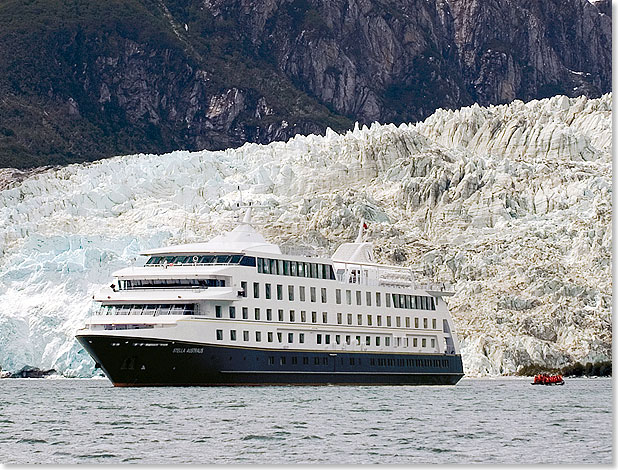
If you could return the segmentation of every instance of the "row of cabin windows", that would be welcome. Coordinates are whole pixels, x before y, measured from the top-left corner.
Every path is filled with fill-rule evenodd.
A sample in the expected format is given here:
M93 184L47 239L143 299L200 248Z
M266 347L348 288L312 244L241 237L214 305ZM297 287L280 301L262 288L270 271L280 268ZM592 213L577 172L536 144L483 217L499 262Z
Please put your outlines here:
M405 328L421 328L421 323L423 329L429 329L429 318L423 318L415 317L412 324L412 317L404 317L404 323L401 316L396 316L393 324L393 317L389 315L369 315L356 314L356 323L354 323L354 314L346 314L347 325L360 325L374 326L374 316L375 318L375 326L398 327L405 325ZM314 323L318 323L318 312L312 311L309 316L305 310L301 310L298 318L295 310L289 310L287 317L283 309L277 309L277 321L285 321L294 322L299 321L303 323L309 322ZM231 320L236 318L236 306L228 306L228 315ZM254 308L253 313L253 320L262 320L261 308ZM223 318L222 306L215 304L215 318ZM268 308L266 311L266 321L273 321L273 309ZM242 307L242 319L249 319L249 311L248 307ZM321 323L328 323L329 316L327 312L321 312ZM343 324L343 313L336 313L337 324ZM437 318L431 318L431 329L437 329ZM365 323L362 322L365 315ZM383 318L385 319L384 325Z
M219 255L184 255L176 256L172 255L168 256L151 256L146 263L147 266L165 265L194 265L198 264L221 265L223 264L230 265L228 264L256 267L256 258L251 256L217 254Z
M225 280L213 279L144 279L140 280L119 280L119 290L126 290L146 288L196 288L219 287L225 287L226 283Z
M380 336L356 335L353 339L352 335L346 335L316 334L316 345L330 345L332 337L334 344L341 345L343 340L346 345L354 345L359 346L363 344L367 346L391 346L391 336L386 336L382 337ZM297 342L301 344L305 344L305 333L299 333L296 334L291 332L284 335L282 332L266 332L266 342L274 342L283 343L286 338L288 345L295 342L295 335L297 335ZM428 343L433 350L436 346L436 338L430 338L430 344L426 338L412 338L412 342L411 346L414 348L428 348ZM408 337L403 338L399 337L395 337L393 346L406 348L410 347L410 342ZM236 341L238 337L237 330L231 329L229 332L229 340ZM224 330L216 329L216 338L219 342L224 340ZM242 341L247 342L251 340L249 331L243 329L242 334ZM254 332L256 342L262 342L264 336L260 330Z
M335 279L334 271L331 265L319 263L315 263L275 259L257 258L257 267L258 273L310 278L321 279Z
M410 309L435 310L436 306L434 297L428 296L416 296L404 294L393 294L384 294L385 302L385 307L401 308ZM355 304L359 306L363 305L363 296L361 291L355 291ZM372 306L373 298L372 292L365 292L365 306ZM382 307L382 294L379 292L375 292L375 307ZM345 295L346 305L352 305L352 290L346 290ZM335 296L336 304L342 304L342 293L341 289L336 289Z
M424 367L445 368L449 368L449 361L442 359L421 359L399 358L370 358L370 365L374 366L393 367L397 366L400 367L404 366L409 367Z
M195 304L124 304L122 305L101 305L99 308L98 315L177 315L190 315L199 314Z
M293 322L299 321L302 322L308 322L309 317L311 319L311 323L318 323L318 312L314 311L310 313L310 317L308 316L306 311L302 310L299 317L297 317L295 310L289 310L287 317L283 309L278 309L276 319L282 322L286 321ZM228 306L228 315L231 320L236 318L236 306ZM253 319L258 320L262 319L261 308L253 308ZM215 318L223 318L221 305L215 305ZM265 319L268 321L273 321L273 309L267 308L269 309L265 309L266 314ZM241 312L242 319L249 319L249 311L248 307L242 307ZM320 316L322 323L328 323L328 313L323 311Z
M280 284L276 284L273 293L273 286L269 283L264 283L264 298L268 300L275 298L278 300L284 300L284 286ZM316 287L309 287L309 301L316 303L319 295ZM287 285L287 298L290 302L295 300L295 285ZM298 286L298 297L300 301L307 301L306 286ZM260 283L254 281L253 286L253 298L260 298L261 292ZM327 303L327 288L320 288L320 294L319 298L321 303Z

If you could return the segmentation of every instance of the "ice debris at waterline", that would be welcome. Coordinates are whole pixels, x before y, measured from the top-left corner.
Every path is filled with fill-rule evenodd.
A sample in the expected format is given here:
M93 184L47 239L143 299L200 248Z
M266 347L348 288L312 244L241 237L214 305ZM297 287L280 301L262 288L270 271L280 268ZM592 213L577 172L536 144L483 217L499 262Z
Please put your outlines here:
M323 137L311 135L264 146L249 144L234 150L124 156L37 173L17 181L0 193L0 367L15 371L28 364L74 376L93 374L93 363L72 337L89 312L93 292L110 281L111 272L133 262L140 250L169 243L207 239L234 226L239 184L243 189L243 198L265 206L255 214L265 235L285 246L302 246L321 254L330 254L339 243L354 238L359 218L366 218L381 261L415 265L421 277L456 281L456 295L449 300L462 342L466 374L478 375L511 373L531 362L557 368L571 362L592 362L611 359L611 94L597 99L554 97L550 99L483 108L476 105L456 111L440 110L419 125L372 125L340 135L330 131Z

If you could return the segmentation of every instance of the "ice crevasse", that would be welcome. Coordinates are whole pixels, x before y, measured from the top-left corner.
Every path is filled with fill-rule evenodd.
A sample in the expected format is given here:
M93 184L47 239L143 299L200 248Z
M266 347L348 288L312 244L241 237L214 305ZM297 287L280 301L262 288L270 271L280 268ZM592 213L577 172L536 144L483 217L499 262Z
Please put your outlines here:
M243 199L264 206L255 215L262 233L283 246L300 246L328 256L340 242L354 238L360 217L369 221L369 233L381 261L415 266L421 278L448 280L456 284L456 293L449 302L458 330L467 375L507 375L530 363L560 366L577 361L598 361L611 359L611 93L598 99L558 97L484 108L476 105L454 111L441 109L419 124L357 126L343 135L328 130L325 136L301 136L267 145L248 144L228 151L173 152L165 155L132 155L41 171L8 183L0 194L0 367L14 371L27 364L57 370L68 376L90 376L95 365L72 337L92 309L92 293L110 281L111 272L133 262L141 250L171 243L201 241L233 227L238 214L234 208L241 186Z

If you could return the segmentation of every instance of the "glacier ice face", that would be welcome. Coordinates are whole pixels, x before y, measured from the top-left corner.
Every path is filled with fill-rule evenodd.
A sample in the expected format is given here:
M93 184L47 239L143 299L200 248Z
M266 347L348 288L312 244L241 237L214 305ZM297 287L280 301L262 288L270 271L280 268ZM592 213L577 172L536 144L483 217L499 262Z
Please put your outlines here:
M456 295L448 300L459 331L466 374L479 375L512 373L524 364L537 363L558 366L574 361L602 360L611 358L611 94L598 99L555 97L549 99L484 108L475 105L455 111L441 110L417 125L371 125L340 135L329 130L324 137L309 135L267 145L247 144L238 149L215 152L174 152L164 155L134 155L37 172L17 179L0 193L0 366L11 371L28 364L57 369L68 375L92 375L93 363L72 337L90 311L92 294L111 280L111 272L133 262L141 250L172 243L205 240L234 226L239 185L245 198L265 206L255 215L265 236L285 247L299 246L324 255L332 253L339 243L354 238L360 217L371 222L369 232L380 260L416 266L420 277L456 281Z

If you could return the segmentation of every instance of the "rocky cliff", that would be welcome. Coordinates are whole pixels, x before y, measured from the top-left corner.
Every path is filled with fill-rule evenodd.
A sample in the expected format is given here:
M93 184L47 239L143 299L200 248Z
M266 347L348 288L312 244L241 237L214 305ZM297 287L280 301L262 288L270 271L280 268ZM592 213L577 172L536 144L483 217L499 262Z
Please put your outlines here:
M299 134L323 133L328 126L336 130L350 129L354 122L411 122L423 119L437 108L451 109L476 102L484 105L557 94L597 96L611 89L611 24L609 0L593 3L583 0L517 2L513 0L389 0L329 0L135 0L99 2L47 0L5 1L0 8L0 166L28 167L88 160L131 152L163 152L175 149L221 149L249 142L265 143Z

